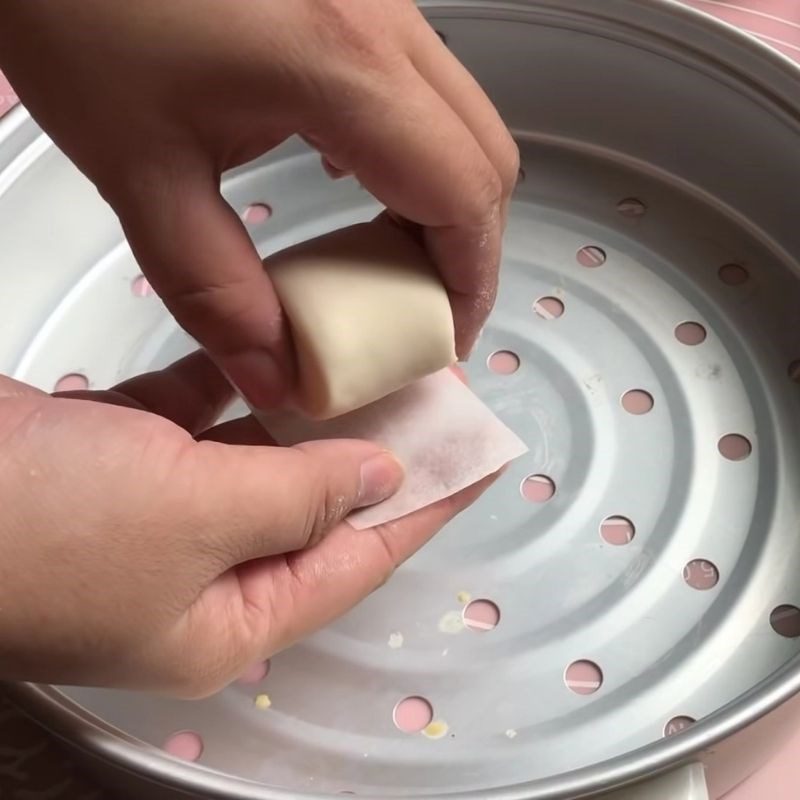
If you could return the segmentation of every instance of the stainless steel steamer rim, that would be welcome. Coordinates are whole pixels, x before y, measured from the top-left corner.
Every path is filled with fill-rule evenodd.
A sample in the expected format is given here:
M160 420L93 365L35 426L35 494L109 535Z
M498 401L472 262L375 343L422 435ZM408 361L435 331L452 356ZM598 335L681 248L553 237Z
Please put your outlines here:
M516 219L507 257L512 266L504 279L512 294L528 297L550 295L566 302L567 314L589 314L605 290L572 263L569 268L554 251L565 243L602 244L608 251L608 262L623 261L635 247L630 238L647 240L648 232L624 227L628 222L605 216L594 226L580 214L593 215L609 186L634 185L649 189L655 205L646 209L645 225L657 214L684 213L693 208L713 232L739 237L742 248L775 265L772 273L788 283L798 278L797 247L786 247L786 228L779 222L768 227L755 208L732 207L715 188L680 180L662 164L652 164L632 153L611 163L607 157L613 149L551 131L537 137L525 126L514 125L515 108L501 106L522 142L527 171L537 179L542 196L529 198L523 184L520 203L529 203ZM469 21L512 20L546 26L556 36L583 30L614 48L618 44L687 65L747 98L742 108L759 109L774 126L793 131L794 141L800 144L800 70L787 59L738 32L674 2L639 3L634 0L533 0L529 2L445 2L422 3L458 53L459 41ZM679 736L628 749L608 759L548 776L470 789L418 791L403 796L493 797L508 800L554 800L585 796L660 772L706 755L730 736L783 704L800 690L800 666L787 649L786 663L765 674ZM312 783L283 790L178 762L86 711L59 691L47 687L21 686L12 689L17 701L53 731L75 745L130 772L143 774L158 782L208 796L246 798L325 797L332 792L315 792ZM46 145L22 110L17 110L0 124L0 165L14 164L0 175L0 194L45 151ZM22 361L15 362L15 374L48 387L49 375L37 361L48 332L34 335L34 345L26 345ZM566 208L558 194L559 182L573 170L591 175L583 206ZM499 331L488 331L481 353L484 358L508 344L510 335L528 322L509 312L502 320ZM318 190L338 209L325 221L331 228L350 220L348 207L364 207L356 189L345 197L328 188ZM228 195L236 207L256 198L245 168L229 180ZM695 311L706 308L702 320L710 334L724 330L729 317L714 317L714 308L699 295ZM529 257L518 253L540 246L538 282L512 264ZM109 251L115 237L104 228L94 256L113 261L119 248ZM283 153L294 166L292 182L309 180L298 148ZM593 320L599 340L616 336L606 318ZM542 244L529 238L526 224L533 214ZM605 280L620 280L618 287L632 279L632 271L614 277L611 262ZM276 248L286 243L286 231L269 237L268 248ZM675 275L667 268L657 274L670 280L657 286L665 292ZM139 355L128 360L123 369L134 370L144 366ZM513 475L518 480L537 467L529 464ZM279 160L270 174L270 181L281 181ZM768 416L786 420L765 399ZM499 412L508 411L490 389L489 395ZM753 203L765 197L754 184ZM403 795L403 791L380 791L379 796ZM167 354L148 354L146 365ZM786 447L776 440L777 459ZM766 465L773 456L756 452ZM800 604L797 593L785 601ZM558 264L559 279L553 278L554 263ZM495 498L510 502L509 492ZM677 297L665 303L680 307ZM10 357L3 352L3 369ZM675 253L665 243L663 252ZM556 418L552 430L561 430ZM657 408L665 405L657 395ZM604 235L592 240L591 232ZM72 692L78 698L91 695ZM590 425L589 434L599 435Z

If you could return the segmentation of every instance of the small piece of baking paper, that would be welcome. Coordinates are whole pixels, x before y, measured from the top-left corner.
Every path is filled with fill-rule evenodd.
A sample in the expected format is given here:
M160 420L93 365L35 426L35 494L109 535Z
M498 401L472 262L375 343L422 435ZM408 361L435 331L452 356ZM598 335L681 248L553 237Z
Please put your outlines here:
M369 440L389 449L405 467L406 475L403 485L395 495L382 503L352 512L347 521L359 530L392 521L452 495L493 473L528 450L527 446L485 406L451 370L446 369L418 381L370 405L331 420L315 421L291 413L261 414L257 417L278 444L286 446L319 439L350 438Z

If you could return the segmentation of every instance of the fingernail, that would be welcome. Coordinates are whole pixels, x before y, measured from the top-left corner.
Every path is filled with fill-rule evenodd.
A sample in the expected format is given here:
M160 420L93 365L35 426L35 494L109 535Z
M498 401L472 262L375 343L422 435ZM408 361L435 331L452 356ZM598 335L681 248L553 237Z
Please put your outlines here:
M398 490L404 479L404 469L398 460L389 452L383 452L370 458L361 465L361 483L358 502L360 507L373 505L390 497Z
M260 410L272 409L281 405L287 394L287 388L285 378L273 356L267 350L251 350L229 356L222 362L222 369L237 390L253 408Z

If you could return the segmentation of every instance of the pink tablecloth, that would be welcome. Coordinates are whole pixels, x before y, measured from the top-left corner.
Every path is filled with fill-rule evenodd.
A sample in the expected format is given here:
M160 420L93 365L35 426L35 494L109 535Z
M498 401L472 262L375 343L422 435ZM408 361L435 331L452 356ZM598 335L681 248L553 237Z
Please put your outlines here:
M22 718L6 705L0 696L0 800L113 800L110 796L101 792L78 772L68 758L36 727ZM800 0L684 0L687 4L718 17L750 33L786 55L800 62ZM798 800L800 796L800 729L767 767L730 795L726 800ZM16 95L0 73L0 117L16 103Z

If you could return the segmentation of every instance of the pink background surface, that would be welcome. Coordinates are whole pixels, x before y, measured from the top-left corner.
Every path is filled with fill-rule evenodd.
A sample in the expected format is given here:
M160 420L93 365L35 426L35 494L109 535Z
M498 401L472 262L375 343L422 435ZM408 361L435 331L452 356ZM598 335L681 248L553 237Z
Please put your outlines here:
M800 0L735 0L728 2L721 0L686 0L686 4L724 20L755 36L784 54L800 63ZM727 796L725 800L797 800L800 796L800 728L795 735L776 756L769 765L739 788ZM0 75L0 117L16 104L16 97L7 81Z

